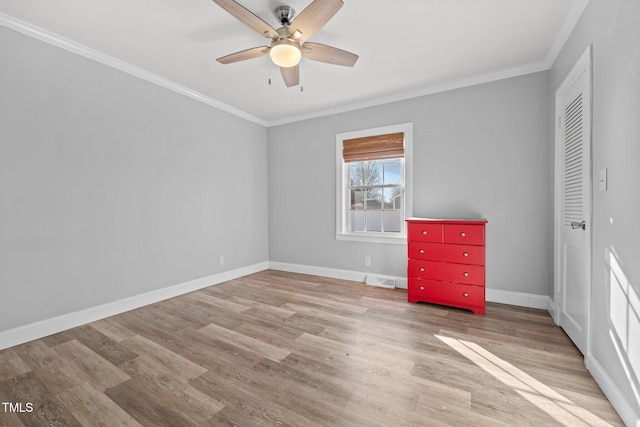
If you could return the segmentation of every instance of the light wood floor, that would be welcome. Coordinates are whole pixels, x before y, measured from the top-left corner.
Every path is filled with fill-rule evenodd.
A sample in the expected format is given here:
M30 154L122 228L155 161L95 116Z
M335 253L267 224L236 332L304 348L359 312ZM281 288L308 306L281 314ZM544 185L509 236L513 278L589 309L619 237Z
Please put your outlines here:
M0 352L0 402L32 403L33 412L15 413L0 409L0 426L144 425L153 426L227 425L364 426L536 426L623 425L585 368L580 354L545 311L488 303L486 317L435 305L406 303L406 291L369 287L358 283L273 271L265 271L24 344Z

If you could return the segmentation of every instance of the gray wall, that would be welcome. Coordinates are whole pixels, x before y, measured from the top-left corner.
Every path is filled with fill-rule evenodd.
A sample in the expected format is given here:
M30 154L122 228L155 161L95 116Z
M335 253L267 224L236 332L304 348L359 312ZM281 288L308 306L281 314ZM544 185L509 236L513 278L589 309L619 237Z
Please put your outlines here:
M486 217L489 222L487 230L487 287L495 289L548 296L548 284L552 279L552 182L551 146L548 134L548 72L533 74L325 117L269 128L269 248L271 261L399 276L406 276L406 247L335 240L335 137L337 133L407 122L414 123L414 216L431 217ZM372 256L372 268L365 268L363 256Z
M592 130L593 194L592 255L591 328L589 349L592 366L603 368L610 380L627 401L640 421L640 300L640 227L638 217L640 210L640 50L640 0L591 0L583 15L550 71L550 96L554 97L557 89L574 64L591 43L593 54L593 125ZM609 189L605 193L598 190L598 171L607 167L609 176Z
M129 75L0 26L0 240L0 331L222 272L268 261L266 129ZM220 254L226 257L224 268L217 265Z

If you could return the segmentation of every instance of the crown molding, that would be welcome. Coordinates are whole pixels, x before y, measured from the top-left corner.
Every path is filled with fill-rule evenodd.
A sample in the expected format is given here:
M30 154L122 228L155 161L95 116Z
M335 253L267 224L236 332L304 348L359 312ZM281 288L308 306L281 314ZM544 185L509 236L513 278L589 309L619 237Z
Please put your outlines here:
M77 54L145 80L246 120L267 127L272 127L381 105L472 86L533 73L550 69L570 35L590 0L574 0L566 17L555 37L544 61L513 68L429 86L419 89L410 90L359 102L269 121L228 105L162 77L71 40L6 14L0 12L0 25Z
M509 69L442 83L428 86L420 89L405 91L356 103L348 104L333 108L316 111L306 114L298 115L276 120L269 121L267 126L272 127L295 122L367 108L429 95L501 80L547 70L550 69L546 62L539 62Z
M0 25L28 36L66 50L144 80L188 97L251 122L264 126L268 125L267 121L214 99L167 79L79 43L9 15L0 12Z

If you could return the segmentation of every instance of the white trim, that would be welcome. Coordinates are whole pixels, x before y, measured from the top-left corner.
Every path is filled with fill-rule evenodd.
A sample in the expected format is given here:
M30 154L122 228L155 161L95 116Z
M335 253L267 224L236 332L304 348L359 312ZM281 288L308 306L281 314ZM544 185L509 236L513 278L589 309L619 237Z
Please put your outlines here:
M511 291L500 290L496 289L486 288L485 291L486 300L492 302L530 308L547 310L550 302L549 296Z
M313 112L269 121L267 126L270 127L347 112L386 104L424 96L458 89L520 76L548 70L551 66L545 62L540 62L505 70L442 83L428 86L424 88L420 89L403 92L396 92L392 95L385 96Z
M189 97L234 115L263 126L270 127L341 113L453 90L547 70L551 68L563 46L577 23L589 0L575 0L572 4L567 17L558 31L544 61L534 63L499 71L427 86L421 89L397 93L364 101L298 115L268 121L243 111L127 63L24 21L4 13L0 13L0 25L112 67Z
M388 276L372 273L306 265L270 261L269 266L270 269L302 274L359 282L364 283L367 275L372 275L396 280L396 288L407 289L407 278L398 276ZM485 292L487 301L530 308L541 309L547 309L550 299L547 295L542 295L500 290L486 288Z
M241 277L269 269L289 272L365 283L366 277L373 273L297 264L270 261L256 264L202 278L137 295L113 302L65 314L11 329L0 331L0 350L24 343L79 326L151 304ZM533 308L544 308L548 301L547 296L515 292L486 289L487 301L502 303ZM396 280L396 288L407 289L407 277L373 274L377 277Z
M404 159L404 219L413 216L413 170L412 166L413 152L413 122L408 122L373 128L345 132L336 134L335 162L336 168L336 220L335 227L337 240L348 240L372 243L403 244L398 243L398 239L404 239L406 232L406 225L403 220L401 233L391 234L386 236L382 233L377 234L351 233L347 231L347 227L345 211L349 203L348 196L345 192L345 170L342 149L344 140L376 135L381 135L400 132L404 133L405 152Z
M585 359L585 363L588 370L622 420L625 425L630 426L640 427L640 414L635 411L631 402L628 401L625 395L620 389L612 378L608 375L607 370L603 367L592 353L588 353Z
M588 179L586 183L588 189L584 195L584 212L586 225L585 244L585 278L587 291L586 296L586 316L584 354L590 353L591 307L592 263L592 223L592 207L591 192L593 187L592 180L592 133L591 129L592 123L592 46L589 45L555 92L555 108L553 117L554 135L554 169L555 173L554 192L554 289L553 298L556 309L554 313L554 320L557 325L561 323L563 301L558 301L562 292L561 281L562 249L561 251L562 225L563 160L562 131L557 124L562 110L562 97L583 74L587 78L584 95L589 102L585 109L585 133L584 142L585 148L584 152L588 154Z
M559 326L558 323L557 306L555 302L552 298L547 296L548 299L547 304L546 310L547 310L554 321L555 324Z
M364 272L315 266L269 261L269 269L301 274L330 278L359 282L364 284L367 275L374 275L378 277L382 277L388 279L395 279L397 288L407 289L407 281L406 277L392 276L377 274L369 272Z
M58 316L0 332L0 350L17 345L111 316L204 288L268 269L269 262L260 263L221 273L133 296L116 301Z
M405 236L397 235L391 236L381 235L381 233L373 234L375 233L362 233L358 234L352 233L336 233L336 240L352 241L370 243L375 243L397 245L401 245L406 246L407 244Z
M105 65L178 93L251 122L264 126L269 126L267 121L197 92L165 78L86 46L14 17L0 12L0 25L39 40L66 50Z

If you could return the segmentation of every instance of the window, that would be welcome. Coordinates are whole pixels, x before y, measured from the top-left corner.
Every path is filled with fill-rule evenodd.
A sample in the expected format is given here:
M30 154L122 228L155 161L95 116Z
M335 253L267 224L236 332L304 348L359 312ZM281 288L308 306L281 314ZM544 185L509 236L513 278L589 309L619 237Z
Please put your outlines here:
M336 230L336 239L404 244L405 230L405 218L411 215L411 172L412 123L403 124L340 134L336 135L336 191L337 195Z

